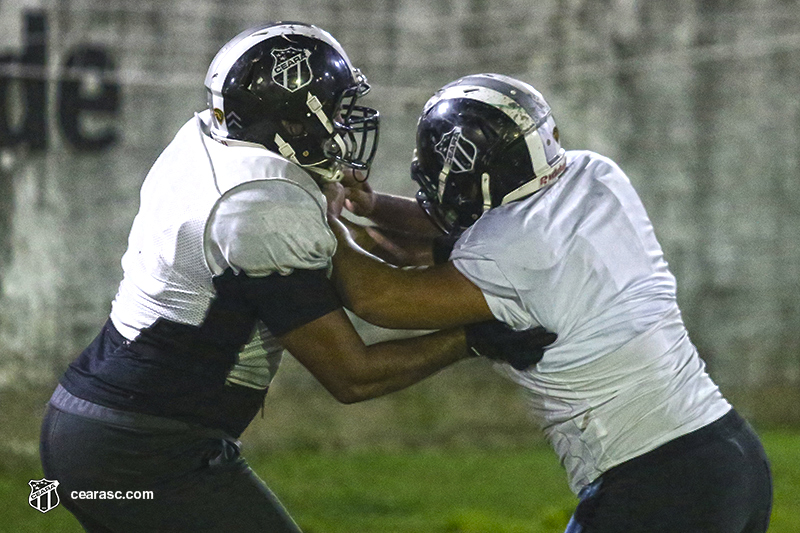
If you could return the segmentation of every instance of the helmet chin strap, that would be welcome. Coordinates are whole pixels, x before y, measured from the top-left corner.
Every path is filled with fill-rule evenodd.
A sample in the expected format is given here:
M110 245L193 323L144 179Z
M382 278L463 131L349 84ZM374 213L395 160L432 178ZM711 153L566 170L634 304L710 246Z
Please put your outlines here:
M277 133L275 133L274 141L278 147L280 155L298 165L300 164L295 155L295 151L291 145L287 142Z
M483 173L481 177L481 187L483 199L483 211L484 213L492 208L492 203L490 189L490 175L487 173Z
M329 117L324 112L320 100L309 91L307 94L306 104L309 109L318 119L329 134L333 134L333 139L338 146L342 155L347 154L347 147L341 136L335 132L333 125Z
M295 151L290 144L283 139L280 135L276 133L274 140L279 149L279 153L285 158L313 173L325 182L339 182L344 176L344 172L339 164L331 161L330 167L322 166L326 163L319 163L311 165L303 165L296 159Z
M337 182L342 180L344 173L341 164L331 161L309 165L304 165L299 162L296 157L296 153L292 146L276 133L274 139L281 155L312 173L324 182ZM333 134L332 138L339 148L341 154L346 154L348 150L347 146L340 134L336 133L330 118L324 112L320 100L309 91L307 94L306 104L309 109L320 122L329 134Z
M313 173L323 181L328 183L341 181L344 176L344 172L340 164L334 162L331 169L329 168L317 165L300 165L305 169Z
M343 178L344 173L339 164L333 163L330 168L320 164L306 165L301 164L296 158L295 151L290 144L283 139L280 135L276 133L274 140L279 149L279 153L285 158L313 173L325 182L338 182Z

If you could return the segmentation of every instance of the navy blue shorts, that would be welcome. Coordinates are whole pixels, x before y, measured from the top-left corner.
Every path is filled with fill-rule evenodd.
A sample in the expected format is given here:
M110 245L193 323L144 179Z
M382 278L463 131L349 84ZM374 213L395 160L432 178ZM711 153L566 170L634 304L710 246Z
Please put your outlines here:
M221 432L168 419L111 409L75 397L59 386L51 399L43 421L40 446L41 459L45 478L59 481L58 492L62 504L73 513L87 531L94 533L123 532L255 532L300 533L299 529L274 495L239 454L239 442ZM109 500L108 495L120 496Z
M767 531L772 505L772 481L769 463L759 438L749 424L733 410L712 424L676 439L652 451L612 468L582 491L581 500L566 533L761 533Z

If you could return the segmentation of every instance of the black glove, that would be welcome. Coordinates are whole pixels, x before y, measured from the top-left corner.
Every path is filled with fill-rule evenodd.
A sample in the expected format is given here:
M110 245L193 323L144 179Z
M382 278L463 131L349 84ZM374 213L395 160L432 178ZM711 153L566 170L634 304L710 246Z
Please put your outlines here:
M458 240L462 232L450 232L452 233L440 235L433 238L433 256L434 264L440 264L445 263L448 261L457 240Z
M524 370L540 361L544 354L544 348L556 341L557 335L540 326L528 330L516 331L504 323L496 320L488 321L464 326L468 348L476 355L486 357L490 359L508 362L513 367L518 370Z

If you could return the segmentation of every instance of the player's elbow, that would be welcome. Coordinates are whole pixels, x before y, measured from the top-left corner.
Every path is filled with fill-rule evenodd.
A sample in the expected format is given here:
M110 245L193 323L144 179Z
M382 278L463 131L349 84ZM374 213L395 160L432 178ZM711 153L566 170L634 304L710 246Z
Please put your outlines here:
M368 370L368 364L351 361L343 361L337 368L335 372L326 375L323 384L330 394L339 402L345 404L354 404L381 395L379 383L373 380Z
M327 387L327 389L332 396L339 402L343 404L352 404L364 401L375 397L370 388L353 382L345 384L341 383L331 387Z
M340 391L333 396L339 403L347 405L353 404L361 402L371 398L358 394L358 392L353 390L348 390L346 391Z
M351 309L352 312L361 319L371 324L383 327L386 327L381 324L381 315L379 309L370 306L363 303L358 304L360 305L354 305Z

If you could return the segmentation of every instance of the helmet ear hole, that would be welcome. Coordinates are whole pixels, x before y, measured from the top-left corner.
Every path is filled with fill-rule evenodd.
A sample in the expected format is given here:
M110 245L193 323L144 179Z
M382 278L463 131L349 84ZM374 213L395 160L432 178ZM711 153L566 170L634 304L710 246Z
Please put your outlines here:
M281 124L288 134L292 137L299 137L305 133L305 126L300 122L285 120L281 120Z

